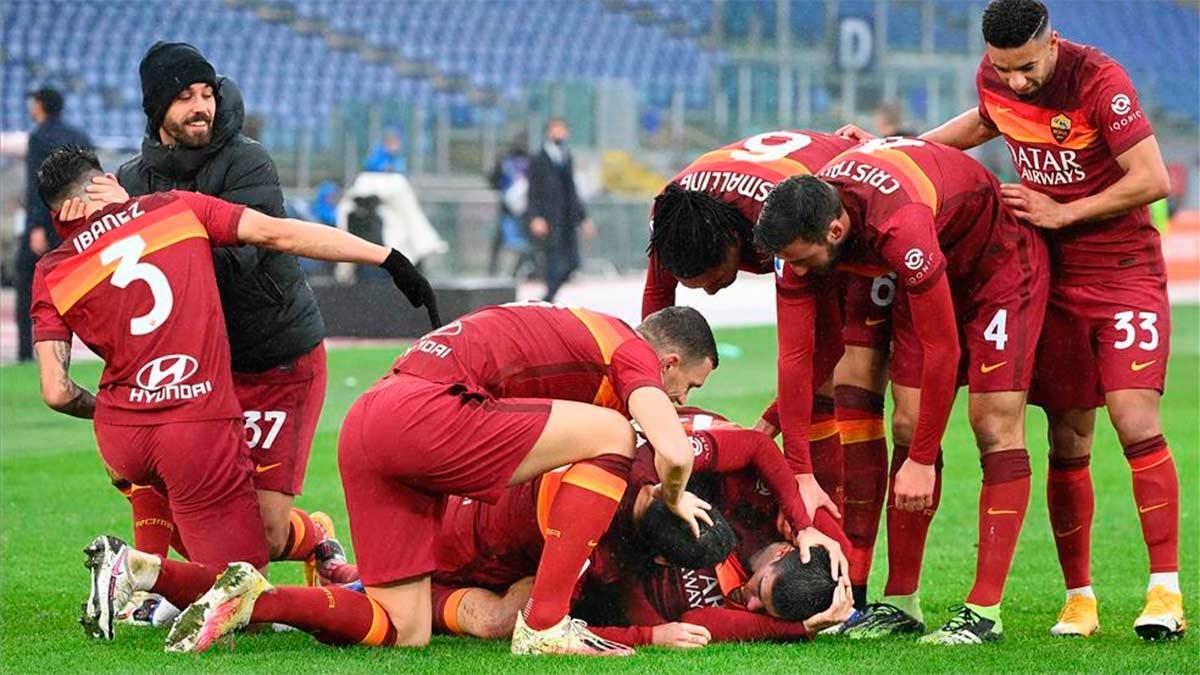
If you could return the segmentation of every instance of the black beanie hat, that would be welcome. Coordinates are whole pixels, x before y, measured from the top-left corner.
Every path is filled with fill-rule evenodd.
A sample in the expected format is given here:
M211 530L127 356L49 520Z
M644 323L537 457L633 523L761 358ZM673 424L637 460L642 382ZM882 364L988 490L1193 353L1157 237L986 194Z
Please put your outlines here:
M194 83L201 82L216 86L216 74L214 68L194 46L180 42L171 43L160 41L149 47L139 66L143 98L142 107L149 120L149 128L155 130L160 127L171 102L180 92Z

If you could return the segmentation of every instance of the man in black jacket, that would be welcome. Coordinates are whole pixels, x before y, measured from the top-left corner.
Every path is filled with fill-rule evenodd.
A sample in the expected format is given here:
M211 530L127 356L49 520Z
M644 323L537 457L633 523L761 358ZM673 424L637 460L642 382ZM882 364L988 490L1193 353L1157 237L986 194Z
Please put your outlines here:
M33 359L30 313L31 286L35 264L43 254L57 247L60 242L56 229L51 226L50 214L37 192L36 171L53 150L67 146L91 147L90 141L84 133L63 123L60 118L64 105L62 94L53 88L42 88L29 94L29 114L37 126L29 137L26 158L26 227L19 241L16 263L17 272L16 285L16 319L18 327L18 361L29 361Z
M545 257L546 302L552 302L559 289L579 266L578 230L582 229L585 238L590 238L595 232L576 190L572 159L566 145L570 129L564 119L552 118L546 125L544 146L530 161L529 174L528 211L530 234L544 240Z
M292 507L294 496L299 495L326 388L326 357L323 344L324 326L318 304L294 256L248 246L214 250L214 265L230 341L236 393L243 410L248 442L256 468L254 478L272 559L306 560L325 536L305 512ZM179 188L218 197L276 217L285 217L282 193L274 164L264 147L241 134L245 113L241 93L231 79L217 76L212 65L190 44L158 42L148 50L139 67L147 125L141 154L119 167L118 182L133 196ZM137 549L164 555L170 539L170 517L165 498L152 490L133 486L134 533Z

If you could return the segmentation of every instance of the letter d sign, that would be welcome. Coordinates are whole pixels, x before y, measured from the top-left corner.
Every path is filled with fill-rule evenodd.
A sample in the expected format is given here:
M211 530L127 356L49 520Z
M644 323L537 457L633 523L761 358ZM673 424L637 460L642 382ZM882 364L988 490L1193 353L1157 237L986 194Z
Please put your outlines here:
M860 17L842 17L839 22L837 60L840 69L844 71L861 71L867 69L871 64L873 56L873 29L871 24L867 19Z

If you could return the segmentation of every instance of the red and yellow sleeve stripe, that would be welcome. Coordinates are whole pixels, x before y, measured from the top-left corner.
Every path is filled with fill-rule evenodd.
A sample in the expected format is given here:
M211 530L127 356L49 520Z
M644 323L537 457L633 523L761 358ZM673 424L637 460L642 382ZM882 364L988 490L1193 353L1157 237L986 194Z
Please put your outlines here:
M579 308L571 308L572 314L582 322L593 338L600 352L605 367L611 364L613 354L620 345L631 338L613 318L590 310ZM623 403L617 396L611 381L606 375L599 385L593 400L593 405L619 410L623 409Z
M119 263L118 259L102 265L99 258L104 247L95 247L55 268L47 278L47 284L52 301L60 314L64 314L90 291L108 278ZM191 210L184 205L184 209L166 217L142 223L132 223L121 228L121 239L137 235L145 241L144 256L190 238L209 238L206 230Z

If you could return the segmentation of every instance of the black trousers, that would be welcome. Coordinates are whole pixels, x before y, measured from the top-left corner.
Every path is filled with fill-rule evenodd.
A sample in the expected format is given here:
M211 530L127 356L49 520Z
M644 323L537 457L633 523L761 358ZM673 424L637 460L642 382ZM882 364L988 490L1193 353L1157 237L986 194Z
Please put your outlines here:
M37 259L23 250L17 255L15 284L16 298L15 316L18 333L18 361L28 361L33 359L33 348L32 329L30 313L33 274Z
M578 244L577 227L573 226L561 227L552 226L546 241L546 262L545 267L546 271L545 278L547 286L545 301L552 302L561 286L567 282L572 274L577 270L581 263Z

